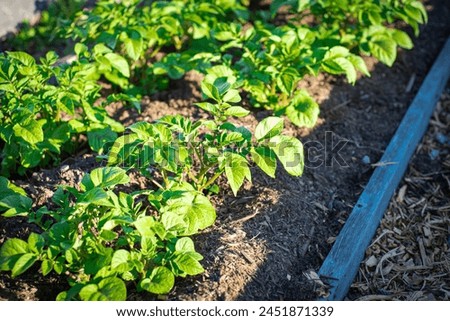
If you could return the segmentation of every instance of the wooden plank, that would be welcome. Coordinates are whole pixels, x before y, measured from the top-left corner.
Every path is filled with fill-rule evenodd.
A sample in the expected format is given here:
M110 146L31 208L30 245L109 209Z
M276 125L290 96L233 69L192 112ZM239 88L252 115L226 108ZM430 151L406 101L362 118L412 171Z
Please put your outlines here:
M387 165L377 167L344 226L338 236L331 250L319 271L319 275L323 281L330 285L330 296L321 300L343 300L358 270L360 263L364 257L365 251L375 233L393 194L405 172L410 159L426 130L430 118L450 75L450 38L449 38L423 83L386 150L380 162Z

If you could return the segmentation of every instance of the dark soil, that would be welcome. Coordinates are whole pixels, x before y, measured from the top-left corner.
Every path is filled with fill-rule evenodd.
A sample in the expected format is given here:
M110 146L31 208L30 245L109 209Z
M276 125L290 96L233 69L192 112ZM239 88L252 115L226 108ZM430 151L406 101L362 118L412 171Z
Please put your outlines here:
M215 225L195 237L196 248L204 257L202 263L206 271L203 275L177 280L175 289L163 299L174 300L312 300L317 298L316 286L306 276L311 271L317 271L374 169L370 164L378 161L433 62L450 33L450 2L443 0L430 0L428 6L429 22L422 30L413 50L399 52L399 57L393 68L387 68L371 58L366 59L372 74L371 78L361 78L355 86L348 85L342 78L326 76L304 80L302 84L321 104L321 118L314 130L306 130L287 125L286 132L300 138L305 145L308 159L304 175L300 178L292 178L282 170L278 171L276 180L266 177L257 169L253 170L253 185L247 184L235 198L227 188L212 199L216 206L218 215ZM126 125L139 120L154 120L166 114L180 114L194 118L208 117L197 108L190 106L201 97L198 90L199 75L191 72L185 81L174 82L171 91L143 99L143 112L139 115L135 111L112 105L109 111ZM76 186L84 173L102 165L90 154L81 154L63 162L58 168L40 171L27 178L13 181L29 193L38 207L44 204L60 184ZM35 269L13 280L7 273L0 274L0 300L53 300L58 292L64 289L66 280L57 276L44 280ZM8 237L24 237L36 228L20 218L7 219L0 217L0 245ZM270 114L266 111L257 110L242 120L247 127L254 127L259 120ZM148 294L136 293L130 288L129 300L156 299ZM135 188L145 188L145 180L133 181Z

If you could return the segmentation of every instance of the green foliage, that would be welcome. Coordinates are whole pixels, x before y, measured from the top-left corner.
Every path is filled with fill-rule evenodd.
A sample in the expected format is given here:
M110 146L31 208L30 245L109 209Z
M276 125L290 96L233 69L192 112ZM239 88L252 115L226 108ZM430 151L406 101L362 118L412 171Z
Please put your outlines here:
M0 139L3 143L1 147L1 171L2 175L8 176L17 170L21 175L29 168L51 164L57 161L60 154L71 149L72 139L81 133L92 131L108 131L119 132L123 130L123 126L110 118L102 105L95 105L101 88L97 83L95 77L91 77L94 67L88 61L76 61L70 65L57 65L58 56L53 52L49 52L38 62L31 56L24 52L9 52L0 56L0 104L2 108L0 112ZM97 147L94 138L91 142L92 147ZM110 134L112 140L116 138L113 134Z
M274 177L277 163L277 158L291 175L300 176L303 170L303 146L297 139L282 135L283 119L276 117L265 118L256 128L254 140L250 130L244 127L238 127L228 120L231 117L244 117L249 112L237 104L242 100L236 87L239 83L229 83L234 77L216 77L209 74L201 84L203 95L211 101L196 104L213 116L213 120L201 120L194 122L181 116L165 116L155 123L140 122L128 127L129 133L118 138L110 150L108 165L120 165L129 169L134 168L139 169L142 174L153 178L156 185L165 189L188 182L200 193L214 185L217 178L224 174L234 194L238 192L245 180L251 181L250 160L254 161L268 175ZM194 206L199 199L194 200L191 195L185 202ZM181 212L189 212L189 208L183 208Z
M14 278L39 263L39 271L45 276L52 273L68 276L69 289L58 295L57 300L126 300L127 286L134 285L140 290L162 295L171 291L177 278L202 273L201 255L196 252L192 236L214 224L216 212L208 197L209 193L218 193L217 179L224 177L235 196L246 181L252 181L251 168L253 163L273 179L279 163L292 176L302 176L304 165L303 146L298 139L283 134L284 114L296 126L314 127L319 114L319 106L305 89L298 88L304 76L316 76L321 72L345 76L350 84L355 84L359 73L370 76L362 55L371 55L390 67L395 62L398 48L412 49L412 40L406 32L391 27L399 19L410 25L416 35L427 17L424 7L418 0L367 1L363 0L271 1L270 10L249 14L248 1L228 0L209 0L195 1L99 0L90 10L81 10L84 0L74 1L59 0L55 4L60 19L44 13L41 26L26 29L18 41L55 29L60 36L76 40L74 62L62 65L53 51L38 60L21 51L0 53L0 143L1 175L8 176L16 171L23 175L30 168L57 163L60 155L72 150L80 134L86 135L91 148L107 161L108 167L97 168L83 177L78 188L60 187L54 194L51 205L36 209L23 190L0 176L0 210L5 217L26 216L41 229L42 233L31 233L26 241L16 238L5 240L0 249L0 271L9 271ZM124 127L109 117L103 106L120 99L140 109L139 99L130 94L168 89L169 79L181 79L189 69L205 74L201 86L204 100L195 105L211 114L209 118L195 121L179 115L163 117L155 122L139 122L129 126L123 135ZM254 131L234 123L233 119L247 116L250 112L240 104L242 91L253 106L271 109L274 114L258 123ZM125 193L122 186L130 183L128 171L137 170L152 182L153 189ZM100 78L124 90L100 100ZM274 23L281 8L290 10L286 24Z
M6 209L6 216L25 215L43 230L42 234L31 234L26 242L18 238L8 239L0 248L0 271L11 271L13 277L21 274L40 261L40 273L46 275L52 272L69 276L70 289L59 294L57 300L124 300L126 296L126 284L132 282L138 285L138 289L157 294L168 293L174 286L175 278L198 274L204 271L200 262L203 257L195 251L194 242L188 237L214 224L216 217L216 211L206 195L220 175L225 175L234 194L238 192L245 180L251 180L250 163L251 159L267 174L274 178L278 159L289 174L299 176L303 170L303 146L297 139L283 135L283 119L269 116L256 126L254 139L248 129L236 126L227 119L231 117L243 117L249 113L242 107L237 105L241 100L234 77L206 77L202 84L203 94L210 101L197 104L212 113L213 119L193 122L180 116L165 116L156 123L138 122L129 127L129 133L118 138L111 147L108 160L110 166L119 164L127 169L137 168L154 182L155 189L128 194L115 190L116 186L130 183L129 177L124 169L117 167L104 167L95 169L82 178L79 188L61 187L54 193L52 210L43 207L34 212L31 208L31 203L22 190L12 185L2 177L0 181L0 191L6 195L0 202L0 209ZM8 197L22 197L24 206L8 207ZM153 208L143 207L144 195Z
M186 71L193 69L199 63L198 59L190 60L198 53L211 41L211 30L220 22L238 18L246 10L237 0L215 1L208 0L196 1L186 0L168 1L128 0L126 1L102 0L97 2L93 9L88 11L79 11L73 21L68 21L59 30L59 35L73 39L89 46L101 43L125 59L132 69L132 80L142 89L148 92L166 87L162 76L178 79L182 77ZM123 88L132 88L127 79L120 82L112 81ZM167 52L167 48L172 48L176 51L187 51L182 54ZM143 77L152 79L152 81L140 81ZM163 50L168 55L161 55Z
M392 66L396 58L398 47L409 49L414 45L406 32L391 27L394 22L400 20L410 25L417 36L420 25L427 21L427 14L422 3L417 0L391 0L376 2L364 0L272 1L268 12L262 11L252 14L247 10L248 1L228 0L208 0L196 1L188 0L166 1L134 0L120 1L102 0L96 2L92 9L75 11L81 6L72 5L57 23L59 36L73 39L81 43L74 48L78 55L92 61L91 76L97 79L101 76L130 93L151 93L169 88L169 79L181 79L187 71L194 69L207 75L213 66L227 66L237 79L243 83L242 89L247 93L253 106L274 110L276 115L285 114L297 126L313 127L319 114L318 106L304 90L299 89L299 82L307 75L317 76L321 72L345 76L350 83L355 84L359 72L368 77L369 73L361 55L372 55L386 65ZM281 8L290 10L288 23L279 26L274 23Z
M29 211L29 218L43 229L43 234L30 234L27 242L17 238L9 239L0 248L0 271L11 271L13 277L21 274L40 261L40 271L44 276L53 271L58 274L67 275L71 289L58 295L58 300L126 300L126 284L131 282L139 284L139 289L158 294L168 293L173 287L176 276L196 275L204 271L199 261L203 258L195 249L193 241L187 236L212 225L215 219L215 210L207 198L196 191L186 183L163 190L155 191L140 191L130 194L114 191L115 186L129 183L129 178L124 170L116 167L107 167L96 169L83 177L79 191L70 187L59 188L53 196L54 210L49 210L44 207L35 212ZM151 200L158 200L157 205L151 210L142 206L142 195L148 195ZM2 178L0 188L9 192L16 190L20 193L23 191L11 186L6 190L7 181Z
M372 55L386 65L392 66L396 58L398 46L409 50L414 45L406 32L387 26L399 18L412 26L417 36L419 24L426 22L426 12L421 2L413 0L376 2L363 0L348 0L342 1L322 0L320 1L272 1L270 17L274 18L281 7L289 7L291 12L289 24L275 26L266 15L262 15L263 19L253 21L253 26L244 29L240 23L222 24L213 32L215 39L221 43L220 48L225 58L230 52L234 56L232 60L236 62L230 66L237 78L244 83L243 89L248 92L254 106L259 106L274 110L276 114L284 114L297 126L313 127L316 122L319 112L318 106L309 96L306 91L298 89L299 81L307 74L315 76L322 72L338 75L345 75L350 84L354 84L357 79L357 71L367 76L369 72L360 54ZM313 24L304 24L306 20L313 21Z
M28 198L26 192L22 188L18 187L11 183L4 177L0 177L0 212L5 212L1 215L8 217L19 215L27 215L32 207L32 199Z

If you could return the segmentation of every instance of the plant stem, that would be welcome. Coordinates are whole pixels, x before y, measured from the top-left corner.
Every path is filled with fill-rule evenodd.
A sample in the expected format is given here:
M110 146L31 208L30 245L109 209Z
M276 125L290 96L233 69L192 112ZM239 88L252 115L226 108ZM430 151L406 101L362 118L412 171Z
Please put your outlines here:
M168 188L169 184L169 182L166 170L162 170L161 172L164 182L165 187Z
M218 171L220 172L216 172L202 187L197 190L201 191L205 189L215 182L220 175L222 175L223 171Z

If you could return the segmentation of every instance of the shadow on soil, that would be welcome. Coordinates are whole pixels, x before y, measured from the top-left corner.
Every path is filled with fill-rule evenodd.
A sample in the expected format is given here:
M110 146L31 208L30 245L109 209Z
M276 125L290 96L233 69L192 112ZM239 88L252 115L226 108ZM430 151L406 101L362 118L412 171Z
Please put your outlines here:
M298 178L290 177L280 168L277 172L277 179L270 179L256 169L252 170L254 186L246 186L235 199L229 193L216 198L218 218L213 231L206 231L196 237L197 250L205 256L202 264L206 269L205 273L197 277L177 280L176 289L165 299L174 300L314 300L319 290L315 282L308 280L305 274L310 271L318 271L334 240L369 178L373 168L370 164L376 163L380 158L415 93L450 32L450 26L447 20L450 13L449 3L445 1L431 0L435 6L430 13L429 23L423 30L412 51L400 52L394 68L388 68L367 59L373 77L360 79L354 87L347 84L341 79L323 76L303 81L302 85L321 103L321 121L313 131L307 132L287 125L287 133L298 136L306 147L307 164L303 177ZM56 291L39 290L34 298L44 300L53 300L55 291L60 292L61 280L50 280L48 287ZM42 289L47 286L42 279L33 279L35 273L29 272L15 286L20 283ZM133 292L130 287L130 300L156 299L147 294ZM258 111L256 117L260 119L268 115L266 111ZM9 276L5 276L6 285L10 284ZM20 299L11 295L6 298L12 300ZM416 81L410 86L410 81L414 76ZM0 298L5 298L3 292L0 288Z

